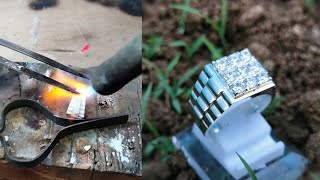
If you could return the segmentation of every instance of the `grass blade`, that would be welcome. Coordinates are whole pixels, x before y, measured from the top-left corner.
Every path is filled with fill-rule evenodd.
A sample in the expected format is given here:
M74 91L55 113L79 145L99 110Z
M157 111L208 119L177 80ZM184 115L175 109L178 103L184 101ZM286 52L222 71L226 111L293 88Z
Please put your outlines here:
M225 39L226 29L228 14L228 0L222 0L222 5L221 9L220 22L218 28L219 29L216 29L218 32L219 37L221 42L223 46L224 52L228 48L228 44L226 38Z
M149 101L150 96L152 91L152 85L153 87L152 83L149 83L147 88L143 96L142 101L141 113L142 117L142 125L143 127L145 120L146 122L146 113Z
M176 112L180 114L182 112L180 102L176 97L172 98L171 96L171 101L172 105Z
M222 55L220 51L205 37L204 36L203 42L207 47L211 53L213 59L218 59L222 57Z
M149 60L145 58L142 58L143 63L144 63L151 67L155 69L158 68L154 63Z
M222 0L222 4L220 18L220 30L222 35L225 36L227 22L228 14L228 0Z
M182 88L178 88L174 91L176 91L177 98L178 97L184 93L185 93L186 89Z
M149 45L143 43L142 46L143 52L145 56L147 56L147 52L151 51L150 50L150 49Z
M161 147L162 149L168 152L174 152L175 150L175 148L173 144L172 143L171 138L170 138L166 136L161 136L157 138L160 140L162 146Z
M142 47L144 52L143 53L145 57L149 59L154 56L154 55L160 51L163 40L163 37L162 36L158 37L160 36L152 36L148 39L148 43L147 44L143 44L143 46Z
M195 52L199 50L199 49L203 43L203 41L205 37L206 36L202 35L191 44L190 48L188 48L187 53L188 53L188 57L192 57Z
M160 135L160 134L153 124L151 122L147 120L145 120L145 124L148 129L153 135L155 137L159 137Z
M190 97L191 93L193 88L191 88L184 90L184 93L182 94L182 98L186 100Z
M176 66L180 59L181 55L181 53L178 53L171 61L168 65L164 72L164 76L166 79L169 75L169 74L175 66Z
M164 90L160 90L163 89L165 84L167 84L166 79L163 75L161 71L157 65L145 58L143 58L142 61L149 66L155 70L157 77L159 81L159 82L155 90L154 95L154 96L157 100L161 95L163 91Z
M169 46L172 47L187 47L187 43L186 42L181 40L182 41L174 41L169 43Z
M199 65L198 65L194 67L184 74L180 80L176 83L176 87L179 87L183 84L189 79L190 79L192 75L196 73L200 67Z
M198 10L187 5L173 4L168 7L170 8L177 9L182 11L191 13L197 15L201 17L204 17L204 15Z
M320 180L320 176L318 174L314 173L310 173L310 175L312 179L313 180Z
M257 180L257 178L255 174L247 162L237 153L238 156L245 167L247 169L248 173L252 180Z
M158 85L154 93L154 97L157 99L161 96L164 90L166 85L168 85L166 77L164 77L164 76L160 70L156 70L156 74L159 81Z
M181 15L180 22L180 27L178 32L181 34L184 34L185 30L185 26L186 22L187 12L185 11L183 11ZM183 5L189 6L190 2L190 0L185 0L185 4Z
M310 13L315 6L315 2L317 1L313 0L305 0L305 5Z
M180 104L180 102L177 97L172 88L166 81L164 84L163 83L165 89L169 95L171 99L171 104L173 108L176 112L180 114L182 112Z
M152 140L146 145L146 146L143 152L143 156L145 157L149 157L154 150L156 150L156 143L157 145L159 140L156 138Z
M213 20L209 17L205 15L200 11L196 9L186 5L177 4L173 4L168 7L170 8L177 9L182 11L191 13L201 17L208 23L216 30L218 31L219 27L219 24L215 21Z
M164 91L163 83L159 83L155 89L153 93L154 94L154 98L159 99L159 98L162 94Z
M262 113L264 116L269 116L275 113L276 112L276 108L278 104L282 102L285 98L286 97L280 96L275 98L274 98L269 105Z
M166 154L167 156L169 152L170 153L175 152L175 148L173 144L172 143L170 138L166 136L159 136L149 142L146 146L143 153L143 156L146 157L150 156L153 151L156 150L161 151L159 152Z

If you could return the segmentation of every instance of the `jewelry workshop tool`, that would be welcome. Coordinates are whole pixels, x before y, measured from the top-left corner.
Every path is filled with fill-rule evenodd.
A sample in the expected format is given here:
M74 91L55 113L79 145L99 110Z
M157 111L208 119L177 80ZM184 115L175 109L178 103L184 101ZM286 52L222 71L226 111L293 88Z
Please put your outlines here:
M128 115L117 116L104 118L82 119L69 119L56 116L46 108L40 104L36 101L28 99L20 99L13 101L5 106L2 112L2 121L0 121L0 136L4 148L5 156L6 160L11 163L18 166L23 167L32 167L42 162L48 155L59 141L59 140L68 135L79 132L85 131L90 129L106 127L107 126L122 124L128 122ZM5 121L6 117L9 112L19 108L24 108L22 107L27 107L41 112L46 118L63 127L48 144L42 153L36 157L32 159L28 159L28 160L16 158L11 156L8 150L8 146L5 138L2 133L5 128Z
M0 121L0 141L3 145L4 155L7 161L17 166L24 167L32 167L37 165L43 161L49 154L58 142L64 137L71 134L84 131L91 129L98 128L126 123L128 120L128 115L123 115L98 118L90 118L84 119L76 118L68 119L70 118L59 117L49 110L48 107L43 105L33 98L19 98L12 101L5 105L3 108ZM46 145L39 155L33 158L28 159L16 157L13 157L10 150L10 143L8 143L8 138L6 133L10 134L13 131L17 131L17 129L7 132L6 125L9 120L7 116L10 112L22 108L30 108L43 115L48 120L53 122L59 131L55 131L55 134ZM75 89L30 69L21 64L11 61L0 56L0 65L4 65L5 67L51 85L64 89L75 94L80 94ZM4 46L40 61L51 66L65 71L82 78L89 79L87 76L73 69L63 65L53 60L2 39L0 39L0 45Z
M2 39L0 39L0 45L4 46L15 51L23 54L30 57L49 65L67 72L80 77L84 78L89 79L88 77L81 73L71 68L57 62L49 58L32 51L15 44ZM46 76L34 71L27 68L20 64L11 61L1 56L0 57L0 64L5 66L17 72L22 73L28 76L38 80L58 87L66 90L75 94L80 94L75 89L59 82Z

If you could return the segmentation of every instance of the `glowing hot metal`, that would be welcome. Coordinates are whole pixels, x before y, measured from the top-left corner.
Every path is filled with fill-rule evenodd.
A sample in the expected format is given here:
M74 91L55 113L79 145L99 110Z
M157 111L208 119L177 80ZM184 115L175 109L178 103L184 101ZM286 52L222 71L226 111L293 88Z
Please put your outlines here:
M86 96L82 95L78 96L73 96L71 100L67 110L67 114L71 116L72 117L76 118L83 119L85 115L86 98Z

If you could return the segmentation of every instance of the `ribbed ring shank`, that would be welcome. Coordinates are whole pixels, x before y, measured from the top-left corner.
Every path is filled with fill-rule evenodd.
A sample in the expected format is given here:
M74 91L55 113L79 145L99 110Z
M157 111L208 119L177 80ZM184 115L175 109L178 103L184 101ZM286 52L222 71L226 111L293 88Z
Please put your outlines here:
M205 66L204 70L200 73L199 78L194 85L189 102L191 113L195 118L195 122L200 128L204 132L231 106L238 101L248 97L256 97L263 94L269 94L272 98L274 94L274 84L272 81L271 77L269 77L259 84L261 81L260 77L252 73L251 69L256 70L257 74L266 72L266 70L261 66L251 68L251 64L255 67L256 59L247 60L249 65L243 63L239 65L235 63L234 65L239 67L229 67L241 71L241 67L249 67L250 72L246 76L246 71L238 72L230 72L239 75L235 76L233 81L226 80L226 77L233 78L230 76L225 76L215 63L222 63L220 62L213 62ZM237 56L240 60L248 57L242 54L249 52L247 49L237 53ZM238 85L244 89L241 93L237 93L234 89L230 88L235 84ZM257 105L262 111L269 102L261 102L257 101ZM254 85L249 81L253 77L257 78ZM219 61L231 61L227 58L231 58L234 54L226 58L226 60L222 59ZM238 80L242 78L245 83L241 84ZM250 58L254 58L251 54L247 54Z

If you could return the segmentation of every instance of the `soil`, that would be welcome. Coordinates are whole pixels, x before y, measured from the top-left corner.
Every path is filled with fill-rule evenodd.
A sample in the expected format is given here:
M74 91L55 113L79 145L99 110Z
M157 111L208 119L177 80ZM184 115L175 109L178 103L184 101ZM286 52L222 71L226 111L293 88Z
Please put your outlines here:
M278 135L294 145L303 153L310 158L311 163L308 168L308 172L319 172L320 162L319 154L320 140L320 30L318 14L306 9L303 0L240 0L236 1L229 1L227 30L226 35L229 45L226 55L248 47L253 54L260 60L268 70L276 83L276 96L284 96L285 100L278 105L275 113L266 118ZM187 14L186 30L183 36L178 31L181 11L167 8L170 3L184 4L184 0L165 0L161 1L145 0L143 6L143 28L144 36L159 35L164 36L164 44L162 50L151 60L161 67L165 67L173 56L183 49L168 47L169 42L177 40L193 41L202 34L206 35L211 42L221 47L217 34L212 29L202 18ZM183 113L179 115L172 110L168 98L164 96L159 100L152 99L149 104L148 113L148 119L157 127L161 134L171 136L183 129L191 126L193 122L187 112L187 101L181 98ZM169 158L166 164L160 164L160 155L156 153L144 160L144 174L150 175L147 179L196 179L197 177L187 164L181 152ZM186 69L190 68L197 64L204 65L210 62L210 54L207 49L203 48L190 59L184 58L170 75L170 80L179 79ZM219 18L221 0L192 0L190 5L212 17ZM157 83L156 75L149 67L143 64L143 83L144 89L149 82ZM150 132L144 129L143 134L144 145L152 139ZM190 88L198 75L194 75L185 86Z

